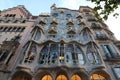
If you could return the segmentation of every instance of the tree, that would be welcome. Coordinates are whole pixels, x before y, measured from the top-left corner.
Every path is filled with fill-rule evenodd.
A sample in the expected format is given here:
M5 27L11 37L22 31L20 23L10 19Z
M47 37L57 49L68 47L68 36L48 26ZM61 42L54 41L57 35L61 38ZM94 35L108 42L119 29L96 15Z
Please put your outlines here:
M120 4L120 0L87 0L90 1L94 3L95 3L94 12L95 10L95 15L98 19L99 20L107 20L109 15L115 11L119 6ZM114 13L113 16L116 17L119 15L118 13ZM99 16L100 14L100 18Z

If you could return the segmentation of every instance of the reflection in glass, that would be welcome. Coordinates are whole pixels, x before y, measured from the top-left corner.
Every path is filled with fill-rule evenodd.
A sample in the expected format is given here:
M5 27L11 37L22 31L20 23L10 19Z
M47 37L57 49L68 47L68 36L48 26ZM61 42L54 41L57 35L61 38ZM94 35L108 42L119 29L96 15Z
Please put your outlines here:
M43 64L47 62L48 57L46 56L48 56L48 52L49 48L47 44L45 47L44 46L40 53L40 59L39 57L40 64Z
M52 44L50 47L50 52L48 60L48 63L57 63L58 59L57 61L58 57L58 45L56 44Z
M76 64L84 64L85 60L84 62L83 52L79 46L77 45L69 44L65 44L62 43L58 44L49 44L44 47L41 51L40 53L40 57L39 60L40 64L48 63L49 64L61 63Z
M41 36L41 35L40 31L37 31L35 38L35 40L39 40Z
M91 43L92 44L88 44L87 49L87 54L88 60L89 60L91 64L96 64L100 63L100 61L99 57L98 52L95 46Z

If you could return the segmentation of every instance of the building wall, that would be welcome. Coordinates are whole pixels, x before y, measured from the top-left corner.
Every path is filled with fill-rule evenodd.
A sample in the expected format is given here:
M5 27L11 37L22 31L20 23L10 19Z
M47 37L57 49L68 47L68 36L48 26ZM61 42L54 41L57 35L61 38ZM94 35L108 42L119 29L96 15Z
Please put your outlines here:
M98 79L105 80L119 80L120 78L120 54L119 45L116 44L119 43L114 36L114 35L104 23L105 22L97 22L93 11L90 7L85 6L81 6L78 10L72 10L65 8L57 8L55 5L51 6L51 10L50 14L40 14L36 19L32 19L31 15L29 19L25 18L23 18L27 21L24 23L10 23L12 22L6 23L0 23L0 26L24 26L25 30L22 32L1 32L2 35L0 39L1 43L2 44L5 39L8 38L6 41L10 41L10 39L14 37L19 34L20 34L21 38L19 42L19 46L15 49L15 53L14 55L7 65L7 67L5 63L4 67L5 66L4 70L0 70L0 80L39 80L37 79L44 80L76 80L74 79L83 80L94 80ZM17 9L18 13L17 12L15 13L20 15L23 13L19 14L19 9ZM11 13L11 11L10 11L3 13L6 14ZM18 19L24 19L19 17ZM1 45L2 49L3 45ZM25 12L26 14L26 9Z
M1 12L0 21L0 59L1 57L0 66L1 64L0 69L0 80L8 80L8 79L10 75L14 69L16 64L17 64L17 59L18 61L20 53L22 49L22 48L26 42L28 38L28 36L30 32L33 27L32 27L34 24L34 20L29 19L31 18L27 18L27 17L24 13L25 10L24 10L20 8L24 8L22 6L18 6L18 7L11 8L7 10L5 10ZM7 50L7 54L5 55L4 51L5 53ZM4 61L2 58L2 57L6 59ZM18 36L19 38L17 41Z

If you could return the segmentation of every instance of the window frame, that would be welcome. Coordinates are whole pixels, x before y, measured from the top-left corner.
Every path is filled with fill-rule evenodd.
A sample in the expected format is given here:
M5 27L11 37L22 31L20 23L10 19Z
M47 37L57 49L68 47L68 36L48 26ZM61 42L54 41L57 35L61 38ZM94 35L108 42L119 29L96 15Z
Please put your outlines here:
M117 79L120 79L120 70L120 66L116 66L112 68L114 74ZM117 72L116 72L115 68L119 68L119 73ZM118 77L118 75L119 75L119 76Z
M87 57L91 64L100 64L101 62L101 60L98 49L97 48L94 44L88 44L87 46L87 50L86 51ZM89 59L92 57L92 60ZM91 57L90 58L90 56L91 56Z

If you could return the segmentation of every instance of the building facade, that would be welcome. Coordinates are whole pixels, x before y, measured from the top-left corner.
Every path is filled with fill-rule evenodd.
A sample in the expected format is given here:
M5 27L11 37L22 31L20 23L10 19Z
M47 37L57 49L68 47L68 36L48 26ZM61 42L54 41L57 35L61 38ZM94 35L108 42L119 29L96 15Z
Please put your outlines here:
M119 41L115 38L113 33L109 30L108 26L103 22L97 22L96 18L95 18L93 9L87 6L80 6L79 10L73 10L66 8L57 8L55 4L54 4L50 7L52 11L48 14L49 13L43 13L38 16L33 16L24 6L20 5L16 7L10 8L1 12L0 19L0 80L120 80L120 41Z

